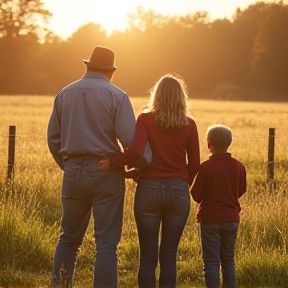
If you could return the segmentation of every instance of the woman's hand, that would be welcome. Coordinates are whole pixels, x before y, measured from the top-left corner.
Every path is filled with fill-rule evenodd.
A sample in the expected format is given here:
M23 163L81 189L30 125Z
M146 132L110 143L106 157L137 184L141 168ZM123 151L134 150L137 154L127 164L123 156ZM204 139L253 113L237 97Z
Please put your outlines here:
M125 178L128 179L133 179L134 182L138 183L139 174L137 170L133 169L132 170L126 171L125 174Z
M111 170L111 166L110 159L108 158L103 159L99 160L98 165L99 169L102 170Z

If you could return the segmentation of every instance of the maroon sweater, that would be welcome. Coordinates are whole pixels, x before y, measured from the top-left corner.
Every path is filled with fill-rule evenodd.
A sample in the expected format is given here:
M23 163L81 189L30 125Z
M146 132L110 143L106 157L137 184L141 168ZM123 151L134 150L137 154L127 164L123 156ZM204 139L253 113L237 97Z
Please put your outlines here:
M228 222L239 222L239 214L241 210L240 204L238 199L246 192L246 171L244 165L233 157L232 158L230 153L224 153L222 154L215 154L211 156L209 160L203 162L200 167L199 171L194 184L191 190L191 194L194 200L198 203L200 203L197 209L196 216L197 222L207 223Z
M193 119L187 117L189 123L185 128L179 129L163 130L155 121L153 113L141 113L137 119L134 139L131 147L118 156L112 158L111 161L113 166L120 167L126 165L132 165L143 153L148 140L151 147L153 160L147 167L139 171L139 178L152 178L167 179L176 178L185 180L191 185L200 165L200 158L198 132L196 124Z

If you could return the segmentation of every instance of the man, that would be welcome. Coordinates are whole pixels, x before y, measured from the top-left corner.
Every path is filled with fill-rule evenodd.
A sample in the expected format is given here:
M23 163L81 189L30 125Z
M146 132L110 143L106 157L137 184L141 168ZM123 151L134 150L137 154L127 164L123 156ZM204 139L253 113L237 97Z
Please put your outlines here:
M86 66L86 72L82 78L66 87L56 96L52 113L49 121L47 135L49 149L59 167L63 170L62 195L62 203L63 213L61 223L62 232L59 238L55 253L51 287L57 286L63 279L63 274L70 288L72 281L78 254L88 225L91 213L93 213L94 221L96 252L96 259L94 269L93 287L117 288L117 247L121 236L125 187L125 178L123 169L111 171L99 171L97 162L100 158L118 155L121 151L119 144L125 149L131 146L133 140L135 125L135 115L128 95L110 82L117 68L114 64L114 51L102 46L95 46L89 60L83 60Z

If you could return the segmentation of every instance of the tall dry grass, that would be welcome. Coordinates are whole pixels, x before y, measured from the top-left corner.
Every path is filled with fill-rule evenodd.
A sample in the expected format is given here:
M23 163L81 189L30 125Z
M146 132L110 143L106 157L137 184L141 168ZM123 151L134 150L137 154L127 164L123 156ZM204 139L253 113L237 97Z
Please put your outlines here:
M61 215L60 195L61 173L48 151L46 140L46 129L53 102L53 97L21 96L0 96L0 260L0 287L48 287L54 250L59 231L59 222ZM198 126L201 149L201 160L207 159L208 153L206 146L205 133L208 126L217 123L222 123L231 127L234 134L234 140L230 152L246 165L248 176L248 190L241 200L242 209L240 229L237 243L236 262L238 287L287 287L288 279L288 263L287 250L288 232L287 165L288 161L287 134L288 103L225 102L198 100L191 99L191 112ZM123 234L119 249L119 288L136 287L136 279L138 263L138 247L137 234L133 214L133 205L135 184L128 179L125 206ZM203 278L200 248L194 216L194 206L192 204L190 218L186 227L179 247L178 260L178 288L203 287ZM91 221L78 263L75 278L75 287L83 288L91 286L95 251L92 225ZM6 183L8 134L9 125L17 125L16 148L16 161L14 181ZM267 183L268 128L276 128L275 147L275 187ZM132 98L132 103L137 115L148 98Z

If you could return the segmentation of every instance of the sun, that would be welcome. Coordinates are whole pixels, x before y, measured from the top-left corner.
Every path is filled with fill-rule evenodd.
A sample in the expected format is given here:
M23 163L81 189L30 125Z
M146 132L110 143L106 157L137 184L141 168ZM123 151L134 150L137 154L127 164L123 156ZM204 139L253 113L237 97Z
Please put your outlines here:
M109 36L114 30L120 31L124 31L128 26L128 19L125 12L121 13L117 13L117 9L116 9L112 11L107 11L107 13L103 13L95 15L95 14L90 16L91 20L92 21L96 24L100 24L106 31Z
M45 8L52 12L52 18L48 26L51 30L56 32L59 36L65 39L69 37L82 26L90 22L101 25L106 30L108 35L112 33L113 30L124 31L128 26L127 12L132 11L131 4L135 5L135 3L129 1L124 3L113 0L100 1L100 2L93 0L60 0L43 0L45 3Z

